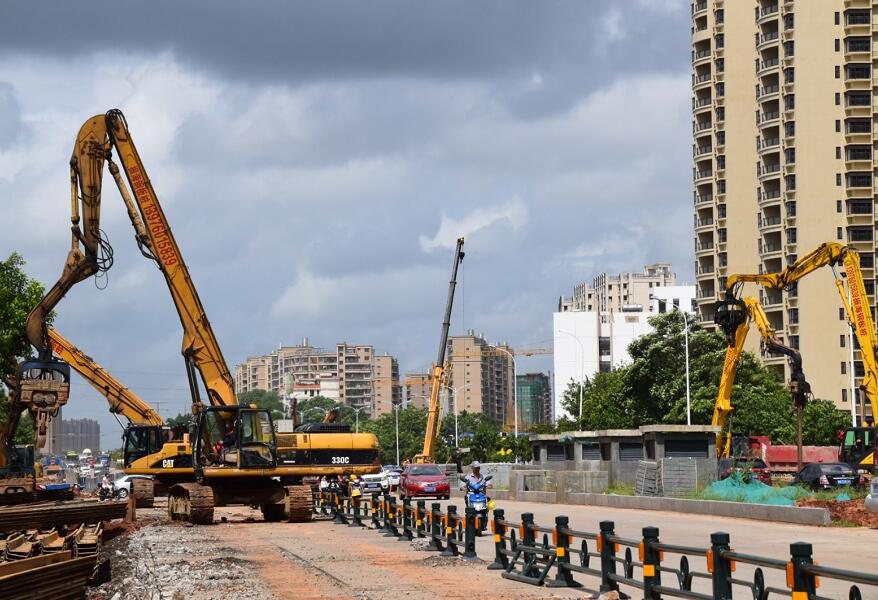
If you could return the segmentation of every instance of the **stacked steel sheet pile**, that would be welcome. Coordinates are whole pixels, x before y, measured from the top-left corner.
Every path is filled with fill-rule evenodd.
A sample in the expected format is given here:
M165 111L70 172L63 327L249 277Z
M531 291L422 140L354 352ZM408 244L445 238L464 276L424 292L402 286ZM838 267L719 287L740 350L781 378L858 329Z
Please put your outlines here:
M64 502L43 502L34 504L0 507L0 599L27 598L81 598L86 584L96 572L103 536L103 521L124 518L127 507L127 502L101 502L76 500Z

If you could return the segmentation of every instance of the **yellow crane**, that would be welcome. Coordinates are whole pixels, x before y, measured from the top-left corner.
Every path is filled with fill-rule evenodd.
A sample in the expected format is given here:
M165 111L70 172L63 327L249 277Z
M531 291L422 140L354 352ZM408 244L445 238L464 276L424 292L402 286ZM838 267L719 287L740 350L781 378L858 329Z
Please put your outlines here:
M446 372L445 358L454 296L457 280L458 265L463 261L465 255L463 251L464 237L457 240L447 298L445 312L441 330L437 361L432 366L430 401L428 408L428 419L425 434L424 444L422 452L414 457L414 463L434 463L435 446L438 438L441 421L439 396Z
M210 523L215 505L243 504L260 506L267 520L309 520L310 488L300 484L304 476L372 473L379 469L377 437L368 433L351 433L349 427L339 424L311 425L307 432L277 436L268 410L238 405L232 378L191 277L121 111L113 110L90 118L79 131L71 160L72 245L62 276L28 317L26 334L41 356L20 369L19 390L20 405L34 412L40 406L25 395L31 390L56 394L54 405L60 405L69 391L69 365L52 357L45 318L76 282L110 268L113 254L100 229L101 182L106 163L125 204L139 249L163 274L183 328L182 350L197 423L189 466L192 479L169 488L169 511L171 518ZM145 460L150 460L162 446L150 444ZM179 468L174 460L162 460L162 467ZM201 397L198 378L206 391L206 404ZM115 153L122 169L112 160ZM42 383L51 377L52 387Z
M803 405L810 391L810 386L805 379L802 369L802 360L798 351L785 345L777 336L768 319L761 304L756 298L747 297L739 299L732 298L718 304L715 320L726 336L728 344L711 424L720 428L717 437L717 453L720 458L731 456L732 446L731 418L733 411L732 392L739 362L744 350L744 346L751 322L755 324L768 351L785 355L789 358L792 372L790 387L795 406Z
M726 285L726 301L734 300L744 282L753 282L766 288L787 289L809 274L825 266L829 266L847 316L859 343L864 372L861 388L870 404L873 420L878 414L878 361L876 357L876 337L875 326L860 266L860 257L856 250L845 245L834 242L826 242L780 272L765 274L740 274L729 276ZM878 428L872 426L847 428L844 432L840 450L840 460L866 468L874 468L878 449ZM837 271L838 267L844 267L844 277Z

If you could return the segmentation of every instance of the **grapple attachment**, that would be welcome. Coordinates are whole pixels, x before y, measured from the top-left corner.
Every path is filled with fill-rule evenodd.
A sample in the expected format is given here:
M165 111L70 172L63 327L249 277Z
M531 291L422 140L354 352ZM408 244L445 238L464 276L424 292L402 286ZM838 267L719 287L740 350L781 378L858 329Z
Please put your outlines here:
M722 330L730 341L730 345L734 343L735 334L739 326L747 322L748 317L745 303L731 295L727 294L724 298L716 303L714 321Z
M20 404L29 411L34 419L39 447L44 447L49 421L68 400L70 388L70 366L65 362L57 359L41 357L40 359L25 361L19 364L18 371L18 386L17 393Z

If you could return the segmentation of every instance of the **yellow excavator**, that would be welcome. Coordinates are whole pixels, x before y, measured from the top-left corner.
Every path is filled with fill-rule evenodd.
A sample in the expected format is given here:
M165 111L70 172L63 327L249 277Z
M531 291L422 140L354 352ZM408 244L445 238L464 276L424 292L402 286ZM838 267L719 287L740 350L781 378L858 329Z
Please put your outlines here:
M826 242L785 269L777 273L761 274L737 274L729 277L726 286L726 303L733 302L744 282L753 282L767 288L788 289L805 276L825 266L830 266L843 306L858 342L864 370L864 375L861 389L870 403L873 419L878 415L878 361L876 357L876 337L875 326L860 266L860 257L855 249L835 242ZM843 433L839 453L839 459L852 465L868 469L875 468L878 446L878 426L847 427ZM844 269L844 277L837 270L841 265Z
M719 458L726 458L732 454L733 438L730 419L733 412L732 395L734 381L751 322L755 324L766 348L769 352L786 355L789 359L791 370L790 389L795 406L803 406L810 391L810 386L803 375L801 355L798 351L783 344L770 324L762 306L757 299L749 297L739 299L731 298L719 303L716 308L715 321L727 337L728 345L711 424L720 427L717 437L717 452Z
M115 110L91 118L80 128L71 160L72 245L62 276L28 317L26 334L39 353L39 359L23 364L19 371L17 404L48 420L52 408L65 403L69 392L69 364L52 357L46 317L75 283L111 268L113 252L100 228L101 186L104 163L108 166L127 209L141 254L155 263L164 276L184 330L182 350L192 399L192 411L197 420L190 461L195 480L172 485L169 490L169 513L172 518L201 523L212 522L214 506L233 504L259 505L266 520L310 520L310 488L301 484L302 477L373 473L379 470L377 437L367 433L351 433L349 427L340 423L313 424L292 434L277 436L269 410L238 405L232 378L189 273L121 111ZM147 461L163 448L163 439L149 440L144 457ZM163 459L162 468L178 469L177 460ZM202 401L198 378L206 391L206 403ZM123 169L112 160L115 152ZM36 401L40 392L45 408Z
M436 443L440 433L441 420L440 393L446 374L445 358L447 350L447 344L455 290L456 289L458 268L465 255L463 251L464 237L457 240L448 292L444 318L441 329L439 350L437 360L432 366L430 403L428 409L428 418L423 448L422 452L414 457L414 463L433 463Z

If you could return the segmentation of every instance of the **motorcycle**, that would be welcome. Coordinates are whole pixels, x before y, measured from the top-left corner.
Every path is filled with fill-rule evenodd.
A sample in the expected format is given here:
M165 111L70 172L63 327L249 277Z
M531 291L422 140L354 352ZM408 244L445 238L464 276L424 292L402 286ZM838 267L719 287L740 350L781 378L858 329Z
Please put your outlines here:
M478 518L479 526L477 531L477 535L481 535L487 527L489 506L492 502L486 493L487 484L492 480L493 475L488 475L479 483L472 483L464 476L460 476L460 481L466 485L465 498L466 506L471 506L474 510Z
M99 500L123 500L127 498L128 494L127 490L116 487L114 484L111 489L100 486L98 494Z

